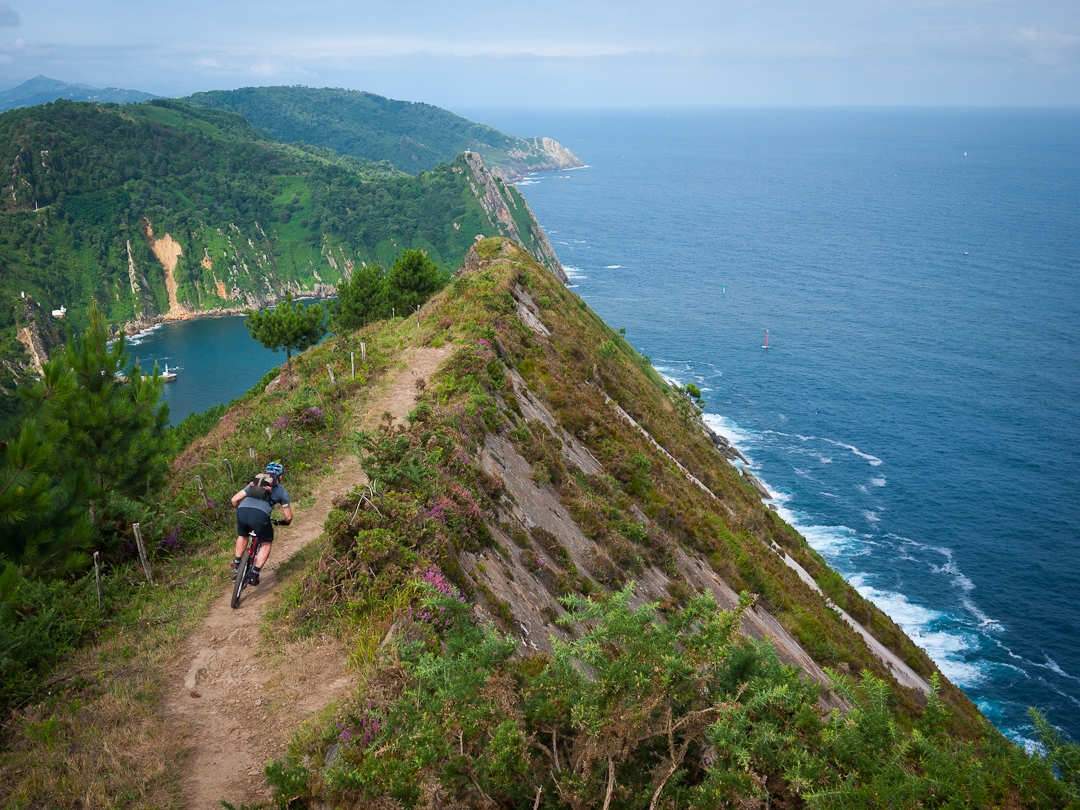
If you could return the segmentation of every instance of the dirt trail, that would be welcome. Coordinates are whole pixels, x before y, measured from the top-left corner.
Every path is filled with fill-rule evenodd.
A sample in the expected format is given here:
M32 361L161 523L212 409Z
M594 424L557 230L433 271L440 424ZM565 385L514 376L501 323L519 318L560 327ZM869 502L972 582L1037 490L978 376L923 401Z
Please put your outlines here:
M184 766L182 785L183 807L197 810L219 807L222 798L236 806L269 798L261 770L271 758L277 757L291 734L309 715L352 691L356 678L345 670L346 654L340 645L308 641L288 645L282 650L261 649L258 636L261 619L279 587L278 566L320 535L334 498L367 481L354 455L343 451L336 469L313 487L317 499L307 510L294 505L294 520L290 527L277 529L273 552L257 588L246 588L240 608L233 611L225 589L202 625L187 640L170 675L165 708L167 715L184 733L189 754ZM415 349L405 354L405 369L391 371L357 423L361 426L374 426L387 411L399 422L415 405L416 379L429 377L450 354L450 349Z

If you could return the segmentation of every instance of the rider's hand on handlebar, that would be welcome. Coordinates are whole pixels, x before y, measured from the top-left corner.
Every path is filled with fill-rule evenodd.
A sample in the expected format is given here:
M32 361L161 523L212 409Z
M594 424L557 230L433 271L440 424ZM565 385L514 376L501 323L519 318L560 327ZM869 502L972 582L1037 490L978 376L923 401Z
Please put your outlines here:
M291 520L272 519L271 523L275 526L288 526L291 522Z

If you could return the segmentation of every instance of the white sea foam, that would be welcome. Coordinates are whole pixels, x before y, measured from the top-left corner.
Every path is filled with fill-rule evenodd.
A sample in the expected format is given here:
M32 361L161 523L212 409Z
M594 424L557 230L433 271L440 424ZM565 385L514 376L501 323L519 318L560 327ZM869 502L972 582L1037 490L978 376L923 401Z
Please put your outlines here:
M928 653L948 679L962 687L972 687L985 679L986 675L980 667L964 660L963 653L978 646L977 638L970 638L963 634L942 630L938 625L946 616L942 613L911 602L904 594L878 589L869 584L870 576L859 574L850 578L850 584L865 598L872 602L895 620L914 641Z
M581 269L563 264L563 268L568 278L572 280L585 279L589 278Z
M137 346L154 333L161 329L165 324L162 322L153 325L142 330L134 335L125 337L125 346Z
M876 588L870 584L871 575L863 573L846 575L853 587L894 619L917 644L922 647L951 681L962 687L972 687L988 677L980 664L965 661L965 653L978 648L980 635L942 627L955 623L955 619L941 612L913 602L904 594ZM881 545L870 536L843 525L811 525L806 516L790 508L791 495L770 485L764 476L755 469L755 475L773 495L778 514L801 533L815 550L822 554L833 564L873 553L874 546ZM791 435L778 431L763 431L759 434L739 428L734 421L715 414L705 414L705 421L717 432L726 437L742 451L769 436L783 438ZM964 586L972 584L957 568L949 550L918 543L891 534L891 540L899 540L913 548L936 551L947 557L940 571L949 575L965 595ZM846 450L876 467L882 464L882 460L846 443L817 437L794 434L801 442L821 441ZM972 603L963 605L983 626L992 629L994 622ZM863 517L873 525L881 521L879 511L864 510ZM875 488L887 484L884 475L870 479ZM809 447L799 454L816 455ZM915 562L924 562L924 556L909 558ZM866 485L859 485L860 491L870 494ZM836 498L836 494L823 492L826 496ZM823 463L828 463L825 456L818 456ZM797 473L811 477L796 468Z
M623 269L623 265L614 264L616 265L611 265L605 266L605 269Z
M739 448L742 452L748 456L748 447L752 447L757 443L753 433L740 428L738 424L731 419L717 414L707 413L702 416L705 423L717 433Z
M1061 677L1080 682L1080 677L1074 676L1060 668L1060 667L1053 659L1048 656L1045 656L1047 664L1038 666L1043 666Z

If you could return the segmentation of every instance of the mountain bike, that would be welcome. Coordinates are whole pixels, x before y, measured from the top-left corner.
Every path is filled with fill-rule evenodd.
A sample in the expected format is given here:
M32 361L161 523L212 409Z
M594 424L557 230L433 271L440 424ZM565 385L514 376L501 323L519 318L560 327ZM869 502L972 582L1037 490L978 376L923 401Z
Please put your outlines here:
M262 541L257 535L255 531L251 531L247 548L242 556L234 582L231 601L231 606L234 610L239 606L242 593L249 581ZM283 521L272 519L271 523L275 526L283 525Z

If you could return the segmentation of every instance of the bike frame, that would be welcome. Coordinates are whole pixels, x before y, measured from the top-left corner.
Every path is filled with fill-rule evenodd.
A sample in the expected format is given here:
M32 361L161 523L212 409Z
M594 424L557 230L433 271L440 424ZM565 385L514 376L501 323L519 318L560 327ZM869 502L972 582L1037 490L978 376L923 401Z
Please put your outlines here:
M231 608L236 609L240 603L240 598L256 560L262 541L253 530L249 535L249 541L248 546L244 553L234 582L231 603Z

